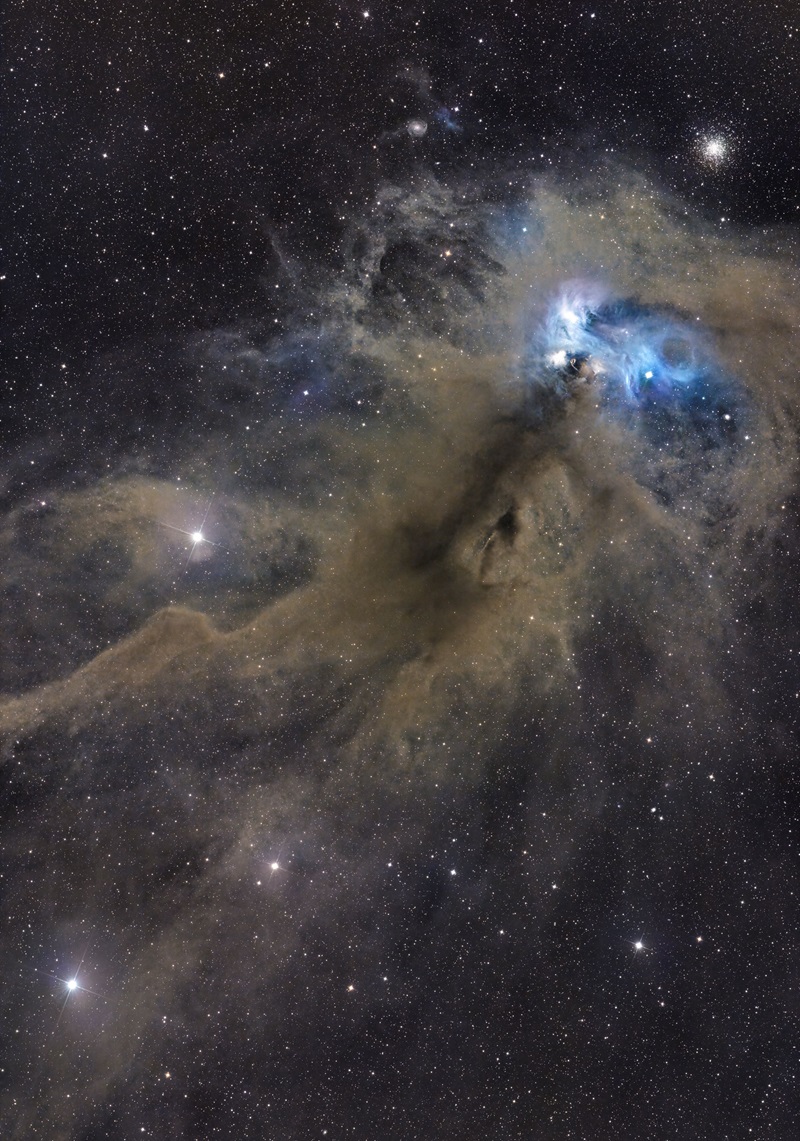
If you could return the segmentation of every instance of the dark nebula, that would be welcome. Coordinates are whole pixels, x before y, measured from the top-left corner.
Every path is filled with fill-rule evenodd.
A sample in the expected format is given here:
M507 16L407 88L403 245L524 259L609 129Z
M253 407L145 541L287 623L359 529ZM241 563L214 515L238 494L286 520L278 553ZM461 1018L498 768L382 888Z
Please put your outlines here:
M155 13L140 4L141 20L60 13L41 45L21 5L12 24L36 123L16 122L15 171L27 152L45 160L45 185L25 184L12 250L28 235L34 262L16 269L1 513L4 1035L2 1137L84 1141L130 1137L475 1141L479 1138L794 1138L797 1125L797 957L798 443L796 235L773 169L736 213L730 164L750 161L730 143L703 167L700 130L739 138L748 127L709 115L715 89L698 80L699 121L676 117L688 42L616 10L466 14L447 54L444 36L455 15L327 8L267 19L248 10ZM52 57L54 91L75 90L80 60L117 110L97 110L88 88L65 113L70 137L58 144L35 47ZM562 107L541 72L535 125L519 33L564 49ZM628 133L611 77L564 74L591 64L590 34L606 70L625 80L638 125ZM661 104L638 77L638 37L666 68ZM730 72L744 75L748 56L725 19L717 33ZM96 172L80 175L79 138L96 166L120 164L101 194ZM499 67L493 90L480 63L485 48ZM57 147L69 150L61 191ZM47 223L49 193L63 220ZM769 105L765 64L758 106Z

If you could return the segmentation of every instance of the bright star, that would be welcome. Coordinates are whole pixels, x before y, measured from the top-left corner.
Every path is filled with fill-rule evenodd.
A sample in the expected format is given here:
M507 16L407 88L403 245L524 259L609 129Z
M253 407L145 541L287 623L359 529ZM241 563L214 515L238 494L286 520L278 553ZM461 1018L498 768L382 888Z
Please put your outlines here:
M634 943L634 948L637 952L643 950L644 946L643 942L639 940Z
M66 984L69 991L73 991L78 988L78 984L77 979L73 978L68 980Z
M276 871L279 870L280 866L278 862L274 861L275 862L272 862L270 866L272 871Z
M206 537L203 529L209 516L214 496L213 493L209 500L199 526L192 530L185 529L170 523L159 521L160 526L185 536L190 540L190 548L186 564L186 567L191 561L197 547L202 544L212 547L219 547L220 545Z

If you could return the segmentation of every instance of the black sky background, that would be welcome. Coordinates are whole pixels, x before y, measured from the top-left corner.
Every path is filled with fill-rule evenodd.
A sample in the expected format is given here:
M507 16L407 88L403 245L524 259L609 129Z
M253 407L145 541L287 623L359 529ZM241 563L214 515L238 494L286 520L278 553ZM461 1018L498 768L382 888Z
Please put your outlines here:
M800 208L799 17L789 2L445 5L143 4L12 4L6 17L2 538L3 976L3 1136L51 1141L131 1138L588 1139L633 1136L794 1139L798 1120L798 760L797 213ZM562 385L543 396L526 333L575 279L598 281L633 322L657 315L693 343L695 321L714 343L714 411L642 405L640 419ZM709 137L725 141L723 162L703 159Z
M9 298L20 350L15 366L22 378L39 377L39 354L49 348L48 366L86 367L86 360L130 337L226 322L232 311L264 315L263 274L275 266L274 234L292 256L311 255L334 265L342 261L341 233L353 211L367 210L384 172L410 160L378 141L431 102L463 108L459 135L428 141L425 157L446 167L518 162L523 172L620 148L650 165L702 209L750 223L796 220L798 180L797 68L791 5L706 5L622 5L503 6L488 16L481 5L463 5L457 14L396 4L369 13L353 5L267 6L124 5L112 14L105 6L13 6L9 14L8 154L14 223L6 234L17 283ZM723 129L738 137L735 171L703 178L692 159L690 141L699 133ZM431 96L422 98L412 75L428 73Z

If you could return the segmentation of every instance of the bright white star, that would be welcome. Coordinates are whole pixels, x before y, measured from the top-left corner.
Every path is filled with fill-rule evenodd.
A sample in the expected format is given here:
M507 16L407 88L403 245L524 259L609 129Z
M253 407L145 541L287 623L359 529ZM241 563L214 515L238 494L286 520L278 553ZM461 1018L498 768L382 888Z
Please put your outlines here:
M204 541L204 536L202 531L193 531L190 536L195 545Z
M78 984L77 979L73 978L68 980L66 985L69 991L73 991L78 988Z

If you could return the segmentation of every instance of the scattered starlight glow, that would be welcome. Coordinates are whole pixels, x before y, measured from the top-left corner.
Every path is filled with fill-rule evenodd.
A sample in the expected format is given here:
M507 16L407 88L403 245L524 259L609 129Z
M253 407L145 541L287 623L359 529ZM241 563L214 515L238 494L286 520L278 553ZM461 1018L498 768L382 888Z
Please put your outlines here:
M185 536L190 540L190 547L186 565L191 561L196 549L200 545L218 547L219 544L207 538L203 529L208 518L214 496L212 495L208 503L199 527L191 530L180 527L170 523L159 521L160 526Z

